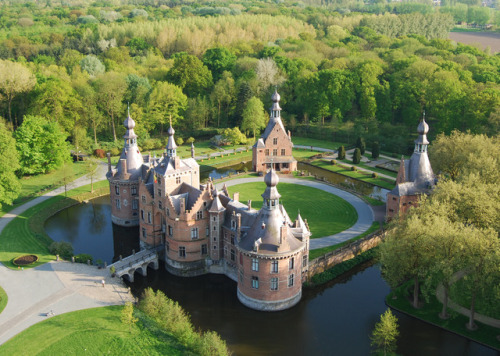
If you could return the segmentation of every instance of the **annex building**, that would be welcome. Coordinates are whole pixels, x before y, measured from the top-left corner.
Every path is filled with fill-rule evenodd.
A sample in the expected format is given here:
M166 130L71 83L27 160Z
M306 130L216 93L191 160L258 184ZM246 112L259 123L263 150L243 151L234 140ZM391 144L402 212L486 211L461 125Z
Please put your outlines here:
M286 132L281 117L280 96L276 90L271 97L273 103L270 112L270 119L263 133L252 148L252 166L254 171L259 172L266 172L273 167L276 171L288 172L297 171L297 162L292 154L293 145L290 131Z
M429 194L436 183L436 179L434 174L427 154L429 142L426 136L429 130L429 127L425 120L424 116L417 127L418 137L415 141L415 148L410 160L406 160L402 157L396 181L396 185L394 189L387 194L386 213L386 219L389 220L396 216L406 214L409 208L418 205L421 195L425 194Z
M302 284L307 274L310 230L299 214L294 221L290 218L280 201L280 195L277 189L279 178L272 166L263 179L267 186L262 195L263 203L261 210L253 209L250 201L244 203L239 201L239 194L235 193L231 199L226 186L220 191L215 188L212 180L200 185L200 172L198 163L192 158L181 159L178 155L174 137L175 132L170 124L168 141L162 157L141 156L137 144L137 136L134 132L135 123L129 115L125 121L124 146L117 166L113 169L109 160L107 177L109 181L113 223L124 226L139 226L141 248L161 246L163 259L167 270L174 275L190 277L210 273L224 274L237 282L238 299L245 305L256 310L273 311L287 309L299 302L302 294ZM284 136L284 129L279 116L279 95L275 92L273 109L278 112L267 136L271 141L275 137L290 141L282 157L291 157L291 142L289 134ZM291 169L291 161L287 161Z

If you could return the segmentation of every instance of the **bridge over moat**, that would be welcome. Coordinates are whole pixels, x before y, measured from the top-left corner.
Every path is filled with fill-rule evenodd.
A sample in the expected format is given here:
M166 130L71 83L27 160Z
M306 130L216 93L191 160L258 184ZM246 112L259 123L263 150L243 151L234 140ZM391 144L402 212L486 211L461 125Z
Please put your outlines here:
M115 270L115 275L119 277L126 277L130 282L134 282L134 273L137 272L144 276L147 276L147 272L148 266L158 271L159 265L159 254L162 250L164 246L159 246L155 247L149 248L140 251L122 259L112 264L107 267L111 270L113 266Z

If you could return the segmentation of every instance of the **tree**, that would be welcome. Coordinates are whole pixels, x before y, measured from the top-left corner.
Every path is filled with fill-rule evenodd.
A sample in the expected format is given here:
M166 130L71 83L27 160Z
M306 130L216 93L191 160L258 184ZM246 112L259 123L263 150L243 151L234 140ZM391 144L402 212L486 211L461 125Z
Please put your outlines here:
M374 141L372 145L372 157L373 159L377 159L379 157L380 153L380 146L378 141Z
M213 86L212 72L196 57L183 52L176 55L174 60L174 64L167 74L167 80L179 86L185 94L188 94L193 97L197 95L207 94L209 88Z
M18 196L21 189L21 185L15 174L15 173L20 167L18 154L16 150L16 142L11 133L6 126L2 119L0 119L0 199L0 209L3 203L4 204L10 205Z
M343 145L339 147L337 157L340 161L341 160L345 159L346 152L344 147Z
M15 132L16 148L20 157L20 173L24 175L28 174L31 175L47 172L61 166L64 162L69 160L69 145L66 141L66 133L65 135L57 122L48 122L45 118L28 115L24 117L23 122Z
M0 91L5 97L8 103L8 108L9 120L11 124L13 123L11 109L12 100L19 94L28 92L33 88L36 83L36 79L32 72L22 64L13 62L6 60L0 60Z
M181 115L187 106L187 98L179 86L166 82L159 81L155 83L149 96L148 107L148 113L153 124L159 126L161 134L163 134L163 127L168 121L169 117L171 117L174 124L178 123L181 119Z
M223 135L233 146L235 145L242 144L246 143L247 140L244 134L240 132L239 128L235 127L236 128L228 128L223 131Z
M361 161L361 152L359 148L356 148L354 151L352 161L355 164L359 164Z
M134 317L134 308L131 302L126 302L121 312L121 322L129 327L129 332L131 333L132 332L132 328L138 320L139 319Z
M236 94L235 83L233 78L230 72L224 72L221 79L216 83L212 92L210 96L212 101L217 107L217 127L220 127L221 111L225 114L226 118L225 122L229 116L231 116L234 108L233 105L235 98Z
M255 140L256 134L260 129L265 128L266 124L266 116L263 104L260 99L256 97L252 97L247 103L243 111L242 115L243 121L242 119L241 129L244 131L252 131L254 140Z
M126 84L125 77L119 73L113 72L108 72L98 77L95 83L96 90L98 97L98 101L100 105L109 116L114 140L115 142L117 139L115 121L116 117L121 111L123 107L122 101L127 87Z
M376 347L377 351L383 353L383 355L393 354L396 349L396 342L399 335L398 326L398 322L397 318L393 315L390 309L387 309L385 313L380 316L380 321L375 324L375 327L372 333L371 340L372 340L371 344Z
M80 65L82 69L83 70L87 72L88 72L91 77L95 77L99 75L104 73L106 68L105 67L102 63L96 56L92 55L88 55L80 61Z
M85 161L85 165L87 173L87 176L90 178L91 182L91 193L93 193L93 183L98 174L99 164L100 166L100 161L94 158L90 158Z
M81 109L80 117L84 120L82 120L86 127L91 127L93 132L94 144L97 145L97 132L98 128L102 125L103 121L103 117L97 106L98 100L97 94L93 86L89 85L85 81L85 83L78 84L74 87L79 96L79 101L81 102L80 111Z
M203 64L209 68L212 73L213 79L214 81L218 81L221 78L224 71L231 71L236 63L236 57L230 50L225 47L218 47L216 48L211 48L206 51L202 58Z
M276 86L282 84L286 79L281 75L278 67L275 62L272 58L265 58L263 59L259 59L256 70L257 77L263 89L266 90L271 86Z
M362 155L365 153L366 148L366 144L364 138L360 137L358 137L356 143L356 147L359 148Z

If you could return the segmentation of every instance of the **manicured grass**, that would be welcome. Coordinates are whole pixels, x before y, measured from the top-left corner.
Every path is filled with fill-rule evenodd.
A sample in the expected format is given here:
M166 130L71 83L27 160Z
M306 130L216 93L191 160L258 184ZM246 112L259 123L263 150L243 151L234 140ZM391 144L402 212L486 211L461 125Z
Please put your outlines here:
M456 313L452 313L452 317L447 320L442 320L438 315L441 311L442 305L433 294L430 296L429 301L425 303L423 307L418 309L413 308L409 300L410 292L413 288L413 281L409 281L393 291L385 298L388 305L395 309L425 321L456 333L465 337L488 345L496 349L500 350L500 341L496 338L500 333L500 329L492 327L476 322L478 329L474 331L470 331L465 327L468 321L468 317Z
M294 148L292 153L294 157L295 158L300 161L301 160L305 159L309 159L314 156L319 154L321 152L316 151L312 151L308 149L296 149Z
M386 204L384 202L377 199L372 198L368 196L362 196L363 200L364 200L369 204L372 206L381 206Z
M366 163L361 162L358 164L354 164L357 166L371 171L374 172L386 175L394 178L394 180L397 176L397 172L395 172L388 170L376 167L373 167L366 164ZM352 161L344 160L341 161L352 165L353 164Z
M478 291L475 301L475 309L477 313L482 314L489 316L493 318L500 319L500 304L490 289L484 292ZM465 287L465 282L463 277L451 285L449 297L456 303L468 309L470 308L472 296L471 294L471 290ZM485 299L489 297L489 301Z
M252 161L252 154L251 150L247 152L245 151L235 152L237 153L226 154L222 157L218 157L207 159L200 160L196 161L200 164L200 170L202 171L208 169L212 169L215 167L223 167L228 166L239 163L243 161Z
M309 260L312 260L321 256L325 254L340 248L346 245L362 238L371 234L381 228L379 222L373 222L370 228L365 232L347 241L338 244L317 249L311 250L310 249L309 256Z
M0 289L0 313L4 310L8 302L8 297L5 291L1 286Z
M134 314L140 320L129 331L129 327L123 324L120 319L122 306L111 306L77 311L52 317L40 323L34 325L0 346L0 354L7 355L23 354L28 355L161 355L195 355L192 351L186 348L171 335L157 328L154 323L142 313L136 310Z
M318 189L294 184L280 183L277 188L282 197L280 201L284 206L290 218L294 221L299 210L303 219L307 219L312 234L311 238L318 238L338 233L345 230L354 225L358 218L357 212L351 204L341 198ZM231 194L235 192L240 192L240 201L245 202L251 199L253 208L258 209L262 206L262 199L261 195L264 191L266 187L265 182L259 182L255 183L248 183L236 185L228 188Z
M359 171L351 171L350 167L345 167L339 164L333 165L331 163L321 160L317 160L309 163L315 166L326 169L330 171L345 175L371 184L379 186L383 188L391 190L394 188L395 184L394 182L390 182L380 177L376 178L372 178L370 174L363 173Z
M336 150L342 145L344 145L344 147L347 147L345 143L335 142L324 140L320 140L311 138L301 137L292 136L292 141L294 145L313 146L328 149Z
M64 198L64 194L53 197L25 211L8 224L4 229L0 235L0 261L6 266L12 268L18 268L12 264L12 259L24 254L34 254L39 256L39 261L24 268L31 268L47 262L53 260L55 257L49 253L48 248L52 242L49 236L45 233L44 226L46 219L61 210L65 208L95 196L107 194L109 189L107 180L94 183L94 193L90 193L90 185L74 189L68 192L68 197Z
M0 217L6 213L19 206L48 191L63 185L61 184L64 174L63 169L61 168L48 173L34 176L21 177L20 182L22 186L19 197L14 201L13 205L2 205L0 212ZM84 162L78 162L74 163L68 163L72 171L71 181L86 174L86 170Z

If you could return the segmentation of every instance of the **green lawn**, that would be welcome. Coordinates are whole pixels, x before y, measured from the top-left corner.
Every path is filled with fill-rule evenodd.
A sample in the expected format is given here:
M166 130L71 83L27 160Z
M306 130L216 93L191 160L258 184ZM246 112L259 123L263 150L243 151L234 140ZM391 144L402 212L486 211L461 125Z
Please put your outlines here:
M317 249L311 250L310 249L309 256L309 260L312 260L321 256L329 252L333 251L346 245L350 243L360 239L380 229L380 225L379 222L373 222L370 228L365 232L347 241L338 244Z
M325 140L321 140L309 138L292 136L292 141L294 145L313 146L328 149L337 150L343 144L346 148L346 143L334 142Z
M0 288L0 313L4 310L6 306L8 301L8 297L5 291L1 286Z
M0 217L11 210L31 200L36 197L45 193L62 185L61 183L64 173L62 167L49 173L33 176L27 176L20 179L20 182L22 186L19 197L15 200L13 205L2 205L0 212ZM85 162L69 163L72 170L72 175L71 180L77 179L77 178L86 174Z
M68 198L64 198L64 194L53 197L25 211L8 224L4 229L0 235L0 261L6 266L12 268L17 268L11 263L12 259L24 254L35 254L39 256L39 261L29 267L34 267L54 259L54 256L49 253L48 248L52 241L45 232L44 227L45 220L58 211L94 196L100 195L108 193L108 181L101 181L94 184L94 194L90 193L90 185L74 189L68 192Z
M45 355L49 356L56 355L193 355L195 354L178 342L173 336L156 328L154 323L138 310L133 314L140 319L131 330L121 322L120 317L122 306L111 306L77 311L52 317L44 321L34 325L0 346L0 355Z
M247 152L245 151L236 152L236 153L227 154L222 157L217 157L208 159L198 160L198 162L200 165L200 170L202 171L205 169L213 169L213 167L223 167L228 166L239 163L243 161L252 161L252 154L251 150ZM209 167L204 169L204 166Z
M395 182L389 182L381 177L376 178L372 178L370 174L363 173L359 171L351 171L350 167L345 167L339 164L333 165L329 162L321 160L317 160L310 163L315 166L322 168L345 175L350 177L355 178L368 183L379 186L386 189L392 190L395 186Z
M496 339L500 333L500 329L487 326L477 322L478 329L474 331L467 330L465 326L469 318L465 316L453 313L451 318L447 320L440 319L438 315L441 311L443 305L432 295L422 308L416 309L410 304L409 298L410 292L413 288L413 281L409 281L390 293L386 298L387 304L392 307L405 313L463 336L490 346L496 349L500 349L500 340Z
M278 190L281 195L281 202L284 206L291 219L295 219L299 210L302 217L308 220L309 225L312 234L311 238L318 238L338 233L345 230L354 225L358 218L357 213L353 206L341 198L318 189L294 184L280 183L278 186ZM245 202L250 199L252 200L252 207L259 210L262 205L262 199L261 195L264 191L266 187L265 182L258 182L256 183L248 183L232 186L228 188L231 194L235 192L240 192L240 201Z

